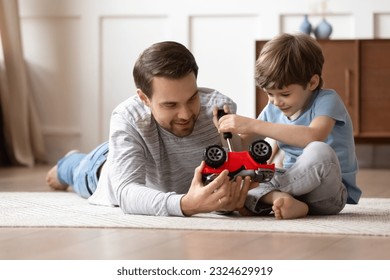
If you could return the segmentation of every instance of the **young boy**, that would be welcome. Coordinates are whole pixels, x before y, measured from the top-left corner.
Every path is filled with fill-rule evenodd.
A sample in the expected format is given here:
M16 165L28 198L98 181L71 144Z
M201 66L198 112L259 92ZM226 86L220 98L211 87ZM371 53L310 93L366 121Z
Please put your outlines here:
M321 48L314 38L304 34L280 34L267 43L263 48L256 62L256 84L268 94L269 102L256 120L232 114L222 117L219 121L219 132L229 132L241 134L244 147L255 137L268 137L276 140L285 154L283 165L285 172L276 174L271 181L249 191L242 214L261 214L273 211L276 219L291 219L304 217L308 214L325 215L337 214L343 209L346 203L357 204L361 195L361 191L356 184L356 174L358 170L351 119L341 99L335 91L322 88L323 82L321 77L324 60Z

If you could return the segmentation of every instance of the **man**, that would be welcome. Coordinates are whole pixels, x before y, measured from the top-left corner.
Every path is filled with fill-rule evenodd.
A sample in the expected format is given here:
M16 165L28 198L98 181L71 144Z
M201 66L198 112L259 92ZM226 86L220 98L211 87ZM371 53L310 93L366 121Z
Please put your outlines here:
M204 165L202 161L202 152L206 146L221 143L221 138L215 125L217 109L224 108L226 112L236 112L236 104L229 98L214 90L197 87L198 66L191 52L181 44L174 42L160 42L146 49L140 56L134 66L133 75L138 94L124 101L113 111L110 123L110 134L108 143L103 144L87 155L77 152L70 152L49 171L46 179L49 186L58 190L65 190L70 184L76 193L86 198L93 204L119 206L125 213L132 214L189 216L200 213L215 211L232 211L243 207L250 184L250 178L238 178L234 181L229 180L227 171L222 172L215 180L205 186L202 181L201 171Z

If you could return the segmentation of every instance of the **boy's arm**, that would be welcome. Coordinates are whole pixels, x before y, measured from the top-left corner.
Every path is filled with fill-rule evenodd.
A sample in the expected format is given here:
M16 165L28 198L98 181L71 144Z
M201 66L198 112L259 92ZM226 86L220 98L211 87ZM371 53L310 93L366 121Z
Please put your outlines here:
M335 124L335 120L327 116L319 116L313 119L309 126L304 126L272 123L232 114L224 116L219 120L218 129L222 132L229 131L233 133L242 134L245 141L253 134L271 138L289 145L303 148L308 144L314 141L324 141L332 130Z

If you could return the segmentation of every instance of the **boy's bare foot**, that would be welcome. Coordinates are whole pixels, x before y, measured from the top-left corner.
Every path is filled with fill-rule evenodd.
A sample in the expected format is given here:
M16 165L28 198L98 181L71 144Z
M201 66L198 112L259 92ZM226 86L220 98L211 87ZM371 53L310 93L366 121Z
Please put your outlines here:
M276 219L291 219L302 218L308 215L308 205L288 195L289 196L283 196L276 199L275 200L272 207Z
M68 185L60 183L57 176L57 165L55 165L49 170L46 176L46 182L48 186L55 190L66 190L68 187Z

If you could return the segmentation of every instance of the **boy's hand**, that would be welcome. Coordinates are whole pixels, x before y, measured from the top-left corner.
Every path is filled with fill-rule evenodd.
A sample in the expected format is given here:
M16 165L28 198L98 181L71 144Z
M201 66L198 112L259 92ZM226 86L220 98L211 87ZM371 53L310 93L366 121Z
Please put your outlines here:
M218 130L219 123L218 116L218 112L219 108L218 107L214 107L213 110L213 120L214 124ZM229 114L230 112L230 110L228 106L226 105L224 105L223 109L226 114Z
M217 127L220 133L227 132L231 132L237 134L249 134L253 133L252 128L253 130L253 126L252 121L253 123L254 119L234 114L230 114L224 116L219 119Z

